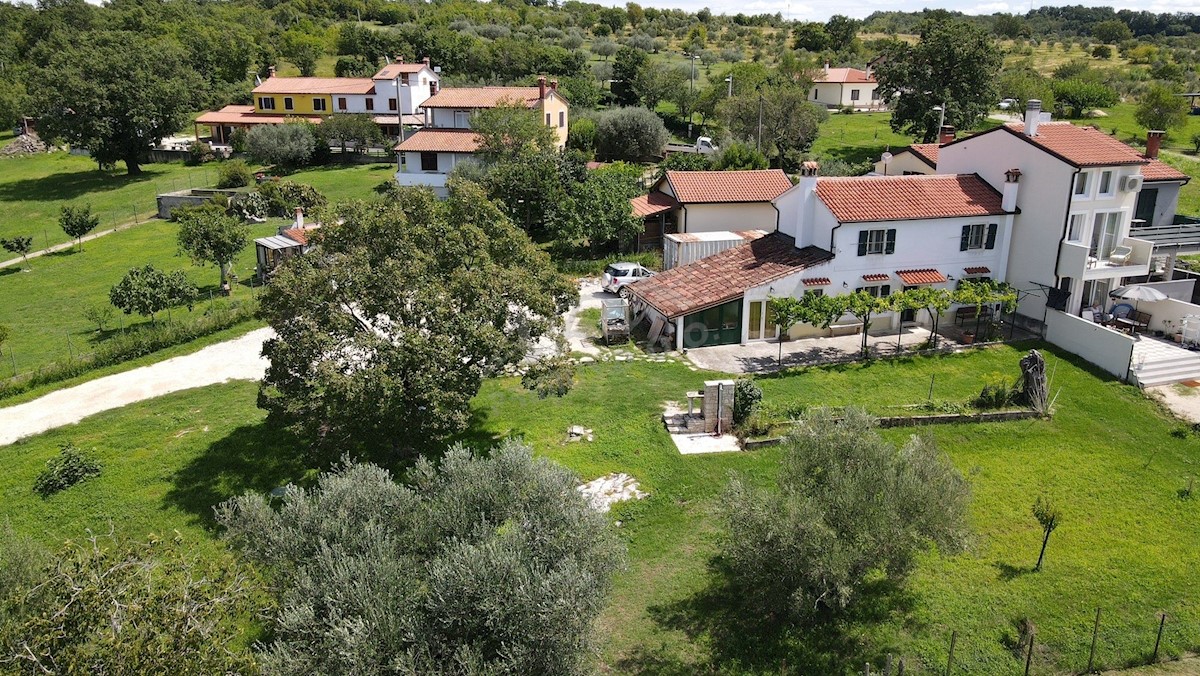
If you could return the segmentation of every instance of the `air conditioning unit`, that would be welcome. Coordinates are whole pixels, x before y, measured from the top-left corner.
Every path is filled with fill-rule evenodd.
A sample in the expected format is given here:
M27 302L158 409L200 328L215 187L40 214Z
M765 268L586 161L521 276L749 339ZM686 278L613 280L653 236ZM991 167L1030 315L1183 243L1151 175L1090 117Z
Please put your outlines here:
M1123 177L1120 182L1120 190L1127 192L1136 192L1141 190L1145 176L1140 175L1131 175Z

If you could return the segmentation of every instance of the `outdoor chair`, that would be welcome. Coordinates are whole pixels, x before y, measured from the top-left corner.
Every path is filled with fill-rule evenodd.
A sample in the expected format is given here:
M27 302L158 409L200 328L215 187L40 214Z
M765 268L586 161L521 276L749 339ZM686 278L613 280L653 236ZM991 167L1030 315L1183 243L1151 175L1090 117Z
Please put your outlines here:
M1107 260L1110 265L1121 266L1127 265L1128 261L1132 254L1132 248L1127 246L1117 246L1112 251Z

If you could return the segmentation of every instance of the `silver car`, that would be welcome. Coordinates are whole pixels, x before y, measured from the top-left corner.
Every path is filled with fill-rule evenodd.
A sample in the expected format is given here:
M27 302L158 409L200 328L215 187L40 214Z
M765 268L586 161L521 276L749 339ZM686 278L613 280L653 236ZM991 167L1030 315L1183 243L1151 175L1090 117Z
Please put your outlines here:
M623 298L628 297L629 291L625 287L629 284L654 275L655 273L636 263L628 262L616 262L606 266L602 278L601 283L604 290L618 295Z

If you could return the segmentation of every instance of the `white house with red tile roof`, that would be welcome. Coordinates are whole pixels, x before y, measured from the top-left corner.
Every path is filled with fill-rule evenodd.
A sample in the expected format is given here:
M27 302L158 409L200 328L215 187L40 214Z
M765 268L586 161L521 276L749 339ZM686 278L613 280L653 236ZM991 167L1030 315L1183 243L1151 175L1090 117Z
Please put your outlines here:
M930 143L926 144L914 144L892 153L891 161L885 162L881 159L875 163L874 174L887 176L924 175L936 173L939 143Z
M400 185L429 187L441 196L445 196L448 174L461 162L472 159L478 147L478 137L470 128L472 115L479 111L507 104L518 104L534 110L542 122L554 131L559 149L565 146L570 105L558 90L557 80L549 81L542 75L536 87L483 87L442 89L422 102L425 126L395 146L400 170L394 176Z
M799 182L771 200L779 221L777 231L759 240L664 272L629 287L637 305L668 324L677 348L774 339L778 334L767 308L769 297L815 293L839 294L862 290L882 297L907 287L934 285L952 288L960 279L1003 279L1014 213L1002 194L977 175L818 178L816 163L807 163ZM914 315L879 316L874 328L925 319ZM791 336L816 335L820 329L799 324L791 329Z
M827 61L823 69L816 74L809 93L809 100L832 108L851 107L877 109L885 107L886 103L880 99L877 90L878 84L870 66L863 70L852 68L831 68Z
M638 240L639 249L656 248L661 245L663 236L674 233L705 233L756 230L773 231L778 228L778 213L771 200L792 187L792 182L781 169L730 171L669 171L652 186L648 195L632 198L631 204L634 215L644 218L645 226Z

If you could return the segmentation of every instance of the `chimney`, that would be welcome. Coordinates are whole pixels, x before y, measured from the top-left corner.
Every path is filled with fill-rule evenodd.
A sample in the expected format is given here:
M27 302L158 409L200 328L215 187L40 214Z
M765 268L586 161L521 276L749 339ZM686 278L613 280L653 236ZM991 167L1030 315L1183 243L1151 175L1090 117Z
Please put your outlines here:
M549 85L551 91L557 91L559 83L558 79L550 80Z
M952 125L943 125L939 131L939 145L943 145L951 142L955 139L956 135L955 127Z
M827 75L829 73L830 65L829 61L824 62L824 71Z
M1016 211L1019 180L1022 173L1019 169L1014 168L1005 172L1005 182L1003 186L1002 197L1002 208L1005 212L1012 213Z
M817 199L815 193L820 165L814 161L804 161L802 165L796 189L799 195L799 202L793 219L790 213L785 214L789 217L784 219L785 212L781 211L778 229L781 233L794 237L796 248L802 248L812 243L812 230L815 211L815 203Z
M397 64L401 64L405 63L405 61L404 57L400 55L397 55L394 57Z
M1024 133L1028 136L1032 137L1036 135L1041 113L1041 101L1037 99L1030 99L1027 103L1027 109L1025 114L1024 127Z
M547 80L546 76L542 75L537 78L538 85L539 91L539 99L544 99L546 96Z
M273 77L275 76L276 72L276 66L272 65L268 67L268 78Z
M295 218L293 227L300 228L304 227L304 212L302 207L295 207Z
M1149 130L1147 133L1145 157L1153 160L1158 158L1161 142L1166 132L1159 130Z
M430 67L431 59L427 56L423 58L423 62L426 67Z
M430 89L430 94L431 96L438 93L439 85L439 81L435 79L431 79L429 83Z

